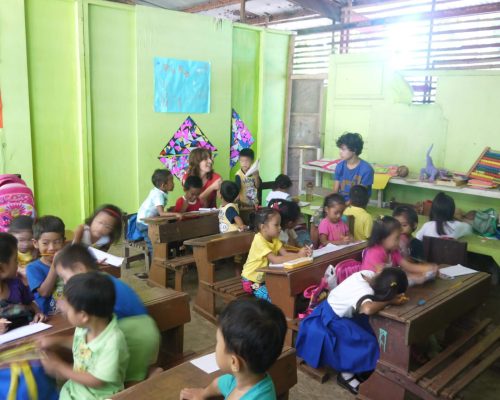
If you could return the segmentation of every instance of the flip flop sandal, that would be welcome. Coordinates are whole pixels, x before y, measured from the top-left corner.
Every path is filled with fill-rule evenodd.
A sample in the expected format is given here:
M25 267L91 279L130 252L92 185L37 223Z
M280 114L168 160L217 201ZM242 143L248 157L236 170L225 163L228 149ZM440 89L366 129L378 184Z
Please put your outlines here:
M355 395L357 395L359 390L359 384L356 386L351 386L350 382L357 379L355 375L352 377L348 379L343 378L343 377L340 372L337 375L337 383L342 387L350 392Z

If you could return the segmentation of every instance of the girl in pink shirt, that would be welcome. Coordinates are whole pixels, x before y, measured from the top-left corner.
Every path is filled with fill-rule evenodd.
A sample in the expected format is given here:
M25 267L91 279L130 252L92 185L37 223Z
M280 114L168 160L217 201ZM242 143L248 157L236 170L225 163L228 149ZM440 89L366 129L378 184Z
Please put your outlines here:
M430 279L435 278L439 267L435 264L425 263L414 263L409 261L402 256L399 250L399 244L401 232L401 226L398 220L390 216L386 216L374 222L372 233L368 243L368 247L363 255L362 270L369 270L379 273L384 267L395 267L400 266L407 274L410 285L420 284Z
M342 215L346 206L344 198L339 194L335 193L329 195L324 199L323 212L324 218L319 224L318 228L320 247L325 247L328 243L337 244L345 244L351 242L352 238L349 233L349 229L346 223L342 221Z

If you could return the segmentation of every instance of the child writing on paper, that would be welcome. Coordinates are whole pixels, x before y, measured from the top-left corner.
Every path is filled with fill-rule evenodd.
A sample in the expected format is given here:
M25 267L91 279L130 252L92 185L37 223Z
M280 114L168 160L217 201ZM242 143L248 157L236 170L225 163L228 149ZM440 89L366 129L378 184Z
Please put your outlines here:
M219 321L216 335L217 341L215 354L217 364L224 375L217 378L204 389L183 389L180 394L180 400L199 400L222 396L227 399L266 400L276 400L276 394L273 382L267 371L281 354L286 332L286 322L283 312L277 307L265 301L257 299L241 299L230 302L219 316Z
M404 258L408 258L419 261L420 260L424 260L424 251L422 242L412 236L418 225L418 215L413 207L405 206L397 206L393 212L393 217L397 219L401 225L401 233L399 247L401 254Z
M252 165L255 157L253 150L249 148L245 148L240 151L239 156L240 169L235 173L235 182L239 189L239 201L241 206L254 207L258 205L257 192L261 182L258 169L249 176L245 175Z
M18 274L21 278L24 284L28 286L26 274L26 268L28 264L36 258L37 254L36 250L33 244L33 217L22 215L13 219L9 227L9 233L13 235L17 240L18 246L17 260L18 258Z
M352 241L352 237L349 233L349 228L346 223L342 221L342 215L346 206L345 200L341 195L334 193L325 197L323 207L323 219L320 223L318 228L320 247L323 247L330 243L335 244L346 244Z
M80 243L85 246L90 246L106 252L108 251L111 245L120 239L122 231L122 210L116 206L110 204L106 204L97 208L91 216L85 220L85 224L79 225L75 230L74 238L72 242L74 244Z
M350 205L344 210L344 215L354 217L354 230L353 235L355 240L366 240L370 237L373 226L373 218L366 210L369 199L368 189L364 186L360 185L353 185L350 190Z
M265 274L257 270L267 267L271 263L280 264L298 258L312 255L312 250L308 247L302 247L298 253L289 252L284 249L279 237L281 229L281 218L279 212L274 209L262 209L256 212L254 223L256 232L245 264L241 275L243 290L248 293L260 298L270 301L269 295L265 283Z
M408 284L407 278L404 272L397 268L386 268L379 275L372 271L364 271L356 272L347 278L330 292L326 301L321 302L312 313L303 320L300 325L296 343L297 356L301 357L312 367L328 366L338 371L337 378L338 384L356 395L358 391L360 382L364 381L375 368L380 353L377 338L369 323L369 316L375 314L390 304L399 305L407 301L403 295L407 288Z
M22 282L17 276L18 262L18 254L17 239L12 235L8 233L0 232L0 310L11 304L20 304L28 306L34 315L33 322L40 322L46 320L45 315L39 312L37 305L33 300L33 296L29 289ZM1 317L0 322L0 335L8 329L11 322Z
M423 263L416 263L403 258L399 250L400 237L401 233L401 225L395 218L385 215L382 219L375 221L371 236L368 242L368 246L363 255L362 270L370 270L378 273L383 269L390 266L396 267L399 266L406 272L410 285L420 284L436 277L438 270L437 264Z
M184 182L183 187L184 195L178 198L174 208L174 212L179 213L197 211L203 206L199 197L202 189L203 184L201 179L197 176L188 176Z
M221 199L221 207L219 211L219 229L221 233L240 231L248 229L239 215L239 211L238 206L234 203L238 197L239 191L237 185L231 181L223 181L220 190L219 195Z
M62 380L66 380L60 392L60 400L79 399L105 399L124 388L124 380L129 358L128 349L124 335L118 326L116 318L113 314L113 310L115 299L115 290L113 284L109 278L100 272L89 272L74 276L67 282L64 288L64 293L66 316L71 325L76 328L73 336L47 336L38 340L38 347L46 352L46 356L40 360L47 373ZM63 360L53 351L56 346L72 349L73 357L73 366Z
M274 182L273 189L266 198L267 205L270 206L272 201L276 199L283 200L287 200L291 202L292 198L289 192L292 185L292 181L287 175L281 174L276 177Z

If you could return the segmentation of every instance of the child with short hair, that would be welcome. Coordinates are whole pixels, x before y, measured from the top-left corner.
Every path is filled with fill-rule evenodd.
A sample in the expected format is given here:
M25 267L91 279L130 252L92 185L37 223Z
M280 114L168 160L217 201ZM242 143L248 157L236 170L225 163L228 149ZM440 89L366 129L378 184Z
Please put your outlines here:
M371 236L368 242L368 246L363 255L362 270L370 270L378 273L385 268L391 266L395 267L400 266L407 274L410 285L420 284L436 277L438 270L438 265L429 263L414 263L404 258L399 251L399 247L401 231L401 226L398 220L389 216L384 216L382 219L375 221Z
M104 399L118 392L124 388L124 380L129 358L129 354L124 335L118 326L116 318L113 314L115 295L114 285L108 277L98 272L90 272L76 275L69 279L64 288L64 296L67 310L66 317L71 324L76 327L74 336L48 336L41 338L38 342L39 348L45 350L46 357L40 359L45 371L66 381L61 390L60 395L60 400L73 399ZM60 346L72 349L73 357L73 366L62 359L53 352L54 346Z
M197 211L203 206L199 197L203 186L202 180L198 176L192 175L187 177L183 184L184 195L178 198L174 208L174 212L179 213Z
M257 299L241 299L230 302L219 316L219 325L217 330L216 363L224 374L216 379L204 389L182 389L180 396L181 400L202 399L220 396L224 396L224 398L269 400L276 399L275 389L272 379L266 372L278 358L281 354L287 327L283 312L277 307L265 301Z
M248 228L243 221L239 214L238 206L234 203L239 195L239 190L235 182L229 181L223 181L219 193L221 200L221 206L218 217L219 219L219 227L220 233L246 230Z
M121 238L122 230L122 218L123 214L120 208L111 204L106 204L97 208L91 216L85 220L85 224L79 225L75 230L73 244L80 243L87 247L90 246L105 251L109 250L110 246Z
M21 215L13 219L9 227L9 233L13 235L17 240L17 244L18 254L17 252L18 268L17 272L26 286L28 286L26 271L27 264L37 257L37 253L33 244L33 224L34 222L32 217L24 215Z
M350 190L350 204L344 211L344 215L354 217L354 230L353 235L355 240L366 240L370 237L373 226L373 218L366 210L369 199L368 189L364 186L360 185L353 185Z
M456 239L472 234L472 227L467 223L455 220L454 218L455 210L455 203L452 197L449 196L442 192L437 194L432 203L430 214L429 222L426 222L416 234L416 238L422 241L424 236L435 237L446 237Z
M289 191L292 186L292 181L288 176L284 174L279 174L276 178L274 182L273 189L266 198L267 205L271 207L271 202L276 199L291 201L292 199L291 195L290 195Z
M412 236L418 225L418 215L416 211L413 207L405 206L397 206L393 212L393 217L397 219L401 225L401 233L399 247L400 252L403 257L419 261L424 259L424 251L422 242Z
M34 246L40 254L40 258L27 265L27 278L31 292L34 293L35 301L43 314L50 315L57 313L56 301L62 297L63 289L63 283L58 277L53 264L53 259L56 253L63 247L65 240L65 226L63 221L58 217L49 215L39 218L35 223L33 229L33 240Z
M342 221L342 217L346 204L344 199L341 195L334 193L325 197L323 207L323 218L318 228L320 247L323 247L330 243L335 244L345 244L351 242L352 238L350 234L348 225Z
M354 394L358 394L359 384L375 369L380 353L377 339L369 323L369 316L375 314L390 304L397 305L403 304L407 300L403 295L409 285L405 273L397 268L387 268L378 274L371 271L364 271L356 272L343 281L329 293L327 300L320 303L310 315L301 322L296 342L297 355L305 360L307 364L315 368L322 366L329 366L337 371L337 381L339 385Z
M271 263L279 264L302 257L311 256L313 251L307 247L302 247L298 253L289 252L284 249L282 243L279 239L281 228L281 217L277 210L270 208L265 208L256 212L254 221L256 234L254 238L245 264L241 275L243 290L248 293L262 299L270 301L269 295L265 283L265 278L264 273L257 271L261 268L265 268Z
M156 362L160 341L160 334L155 321L149 316L143 303L134 290L124 282L111 275L103 274L113 283L115 294L114 312L118 321L118 325L124 333L130 355L130 359L125 378L125 382L129 383L141 381L147 377L149 367ZM85 247L79 244L65 246L55 257L54 264L59 277L66 283L75 275L98 271L98 267L93 257Z
M347 202L350 198L350 188L354 185L364 185L368 190L368 195L371 196L371 189L374 178L374 172L373 168L370 164L359 157L362 152L364 143L362 137L357 133L347 132L339 137L336 144L340 151L340 157L342 161L336 165L335 172L335 180L333 192L341 194Z
M235 182L239 189L239 201L242 206L253 207L258 206L258 201L257 194L261 181L258 170L254 172L251 176L246 176L247 171L249 170L253 163L255 158L254 151L248 147L240 151L239 156L240 169L235 173Z
M294 228L300 220L301 216L300 207L296 202L284 200L278 200L274 202L272 207L278 210L280 214L281 218L281 230L280 234L279 239L283 244L296 247L301 247L297 240L298 236Z

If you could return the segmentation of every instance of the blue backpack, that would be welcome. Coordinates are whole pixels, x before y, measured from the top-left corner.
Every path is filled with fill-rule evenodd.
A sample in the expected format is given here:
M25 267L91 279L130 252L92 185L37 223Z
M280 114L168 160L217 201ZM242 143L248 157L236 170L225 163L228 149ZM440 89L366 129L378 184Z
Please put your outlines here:
M137 228L137 214L130 214L128 217L127 223L126 240L131 241L139 241L144 240L144 238L142 234Z

